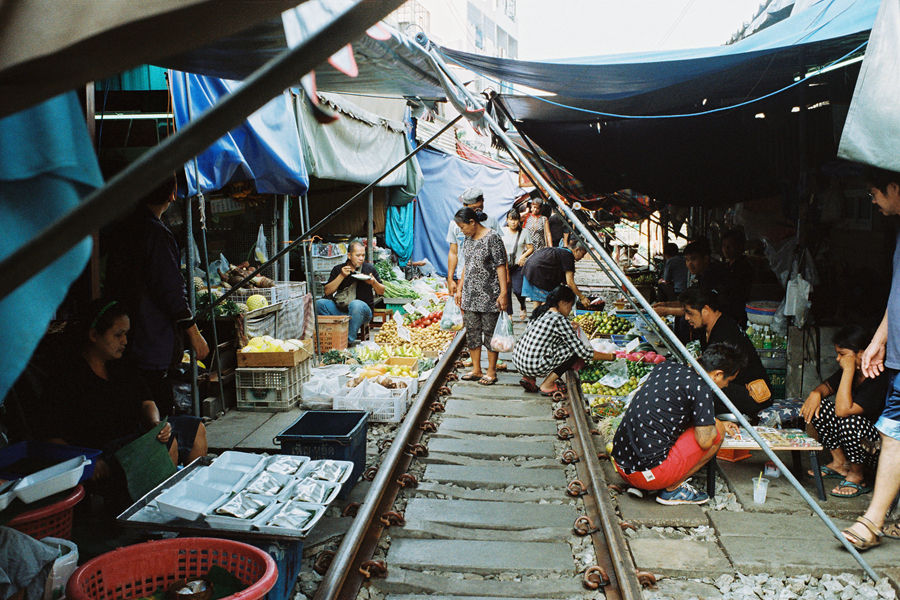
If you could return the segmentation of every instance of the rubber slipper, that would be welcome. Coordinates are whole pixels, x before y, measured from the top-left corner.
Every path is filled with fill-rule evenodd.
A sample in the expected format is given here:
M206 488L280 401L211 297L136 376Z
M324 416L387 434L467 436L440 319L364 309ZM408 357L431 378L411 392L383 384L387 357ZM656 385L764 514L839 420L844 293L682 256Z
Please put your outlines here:
M900 524L896 523L892 523L884 527L882 531L883 535L890 538L895 539L900 539Z
M555 393L559 392L564 394L566 391L564 384L557 382L555 385L554 389L549 392L544 391L539 389L542 396L548 397L552 397Z
M828 479L837 479L841 480L845 478L845 476L827 466L820 467L821 477L823 480ZM813 472L810 469L807 474L812 477L814 476Z
M462 362L463 366L469 368L467 367L472 367L473 363L472 359L470 358L466 359L465 358Z
M520 385L524 388L526 392L535 393L541 391L537 385L535 380L529 380L528 378L524 378L519 381Z
M506 371L508 370L508 366L506 362L502 361L498 361L495 367L496 371Z
M487 386L489 385L493 385L498 381L497 377L495 377L491 378L485 375L485 376L481 377L478 381L479 384Z
M848 494L836 493L832 490L829 494L834 497L845 498L851 498L863 495L872 491L872 487L866 487L862 485L851 482L844 479L838 484L838 488L842 488L846 487L856 490L852 493Z
M872 548L881 545L881 538L883 534L871 521L864 517L858 517L857 522L861 524L873 534L873 539L868 541L849 528L845 529L841 532L853 546L859 551L864 551Z
M482 375L470 372L460 377L460 380L467 381L476 381L481 379Z

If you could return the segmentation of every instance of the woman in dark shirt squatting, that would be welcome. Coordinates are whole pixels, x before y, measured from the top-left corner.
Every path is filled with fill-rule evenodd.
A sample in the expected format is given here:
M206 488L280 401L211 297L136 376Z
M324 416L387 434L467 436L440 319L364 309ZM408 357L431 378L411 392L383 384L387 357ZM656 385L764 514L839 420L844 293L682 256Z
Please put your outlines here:
M751 422L755 421L760 410L771 406L771 384L758 353L750 340L732 317L722 311L729 305L729 299L716 291L700 287L686 290L680 297L684 310L685 318L691 327L700 330L700 341L702 351L714 343L727 342L737 347L747 357L747 366L741 369L733 382L722 390L740 412L748 417ZM715 400L715 414L721 414L730 412L717 396ZM754 384L757 391L755 400L747 384ZM763 395L766 400L758 401Z

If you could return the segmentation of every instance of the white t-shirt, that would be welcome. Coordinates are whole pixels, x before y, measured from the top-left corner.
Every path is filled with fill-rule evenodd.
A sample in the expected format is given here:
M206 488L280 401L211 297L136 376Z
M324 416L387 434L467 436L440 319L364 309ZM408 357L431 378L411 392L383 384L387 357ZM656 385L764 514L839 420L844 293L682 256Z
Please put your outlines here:
M456 243L457 247L457 266L455 276L456 280L461 276L464 263L464 259L460 249L466 236L462 232L455 220L451 220L449 224L446 242L451 245ZM502 233L498 222L495 217L488 215L486 220L481 224L492 229L502 237Z
M508 227L504 226L501 234L507 254L508 255L513 255L513 263L527 250L527 245L529 241L529 236L528 232L521 230L515 232L511 231Z

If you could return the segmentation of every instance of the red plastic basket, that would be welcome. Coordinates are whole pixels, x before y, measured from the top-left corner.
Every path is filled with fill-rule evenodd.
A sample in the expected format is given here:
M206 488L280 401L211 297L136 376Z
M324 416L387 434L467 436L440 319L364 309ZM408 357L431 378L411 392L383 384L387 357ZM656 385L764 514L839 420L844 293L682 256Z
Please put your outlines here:
M74 506L84 498L85 494L82 485L77 485L69 496L51 505L22 513L9 521L8 526L39 540L49 536L69 540L72 531Z
M227 596L227 600L253 600L261 598L273 587L277 579L277 568L275 562L266 552L246 544L225 539L205 538L177 538L138 544L107 553L88 561L73 573L66 586L66 597L70 600L128 600L133 598L148 597L161 587L166 589L177 580L206 575L214 564L229 571L249 587L239 593Z

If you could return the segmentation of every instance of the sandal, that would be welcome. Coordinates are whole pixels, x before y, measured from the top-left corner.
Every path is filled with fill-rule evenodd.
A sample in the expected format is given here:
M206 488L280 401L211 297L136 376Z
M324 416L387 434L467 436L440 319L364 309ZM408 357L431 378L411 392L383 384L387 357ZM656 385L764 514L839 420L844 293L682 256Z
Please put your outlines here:
M835 470L827 466L822 466L820 469L821 477L823 480L830 479L838 479L840 480L845 479L846 476L841 474ZM808 470L808 476L814 477L812 470Z
M476 374L472 372L470 372L460 377L460 380L467 381L476 381L482 378L482 374Z
M883 534L870 520L863 516L857 518L856 522L861 524L873 534L873 539L868 541L848 527L841 532L849 542L859 551L865 551L874 547L881 545L881 538Z
M539 392L540 390L534 378L525 377L518 382L524 388L526 392L535 393Z
M498 359L495 369L497 371L506 371L508 370L508 366L506 362L504 361L499 361Z
M493 385L497 382L498 378L496 376L492 378L485 375L478 380L479 384L487 386L489 385Z
M896 523L892 523L884 527L882 531L883 535L890 538L895 539L900 539L900 524Z
M566 392L564 384L557 382L552 390L548 392L539 389L542 396L551 397L558 392L565 394Z
M872 491L872 487L867 487L863 484L859 484L843 479L838 485L836 489L845 488L850 488L854 490L853 492L848 494L842 493L836 493L833 489L830 493L831 497L851 498L863 495Z

